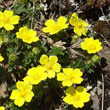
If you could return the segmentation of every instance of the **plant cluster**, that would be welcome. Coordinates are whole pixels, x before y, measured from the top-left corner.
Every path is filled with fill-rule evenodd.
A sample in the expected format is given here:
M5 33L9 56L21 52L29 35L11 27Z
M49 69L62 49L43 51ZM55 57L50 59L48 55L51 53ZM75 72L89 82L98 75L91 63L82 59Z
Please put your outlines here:
M100 7L109 6L110 4L110 0L87 0L87 6L90 7Z
M47 36L52 37L56 36L54 37L60 36L65 33L67 34L69 30L73 34L71 35L78 36L77 38L83 37L84 39L85 40L80 43L80 48L77 50L86 56L81 59L80 58L75 61L75 64L73 64L73 60L71 63L69 57L67 57L67 54L70 54L68 50L63 51L62 48L58 47L53 47L52 49L48 49L48 46L45 41L41 37L37 36L37 34L39 35L36 30L28 28L30 27L31 20L29 20L23 24L21 24L20 19L21 19L20 14L16 15L12 14L15 12L12 10L5 10L4 12L0 11L0 41L1 49L0 62L5 65L1 67L5 68L10 73L10 77L13 73L15 77L19 77L15 80L16 84L12 90L10 86L11 95L10 93L10 99L14 101L14 104L18 106L18 107L22 107L27 102L31 102L35 96L35 98L39 97L37 96L36 87L41 87L43 90L48 87L49 89L49 85L54 86L48 83L50 80L55 79L58 84L57 86L61 88L64 92L64 96L63 101L67 103L68 105L72 105L76 108L82 108L86 102L90 101L90 95L85 87L81 86L77 86L83 82L83 74L85 73L81 72L89 68L89 69L94 65L100 61L99 57L96 53L100 51L102 49L101 42L97 39L88 36L88 30L85 28L89 25L86 22L79 18L77 14L73 13L71 17L67 19L66 17L62 16L61 16L57 19L57 23L54 19L50 19L45 22L45 26L40 33L42 33ZM13 106L11 105L7 105L9 106L5 108L11 108ZM6 109L2 106L1 105L0 110ZM84 67L82 70L79 65L83 65ZM52 40L56 41L54 38ZM65 61L67 60L68 62Z

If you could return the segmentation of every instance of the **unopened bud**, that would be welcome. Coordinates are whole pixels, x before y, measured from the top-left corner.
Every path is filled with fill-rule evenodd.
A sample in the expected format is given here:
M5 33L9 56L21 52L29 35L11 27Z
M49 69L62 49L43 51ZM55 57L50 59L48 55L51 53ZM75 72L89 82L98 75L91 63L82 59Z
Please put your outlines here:
M75 35L71 37L72 39L72 43L76 42L79 37L78 35Z
M32 50L32 52L34 55L38 55L40 53L40 49L38 47L34 47Z
M16 54L13 53L9 55L9 61L11 62L15 62L17 58Z
M9 39L8 38L4 38L3 41L4 43L8 43L9 41Z
M101 58L97 55L95 55L92 57L92 61L95 63L98 63L100 59Z

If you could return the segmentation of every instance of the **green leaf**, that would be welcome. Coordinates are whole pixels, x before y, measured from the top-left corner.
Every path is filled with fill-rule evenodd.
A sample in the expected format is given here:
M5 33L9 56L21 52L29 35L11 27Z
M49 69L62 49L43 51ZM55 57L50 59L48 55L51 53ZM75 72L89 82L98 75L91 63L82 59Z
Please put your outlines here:
M16 85L12 85L10 88L10 90L12 90L16 89Z
M24 12L28 13L24 6L26 5L22 2L21 3L14 5L14 11L16 14L20 14L20 13Z
M48 53L48 55L64 55L63 50L62 52L62 47L58 47L54 46Z

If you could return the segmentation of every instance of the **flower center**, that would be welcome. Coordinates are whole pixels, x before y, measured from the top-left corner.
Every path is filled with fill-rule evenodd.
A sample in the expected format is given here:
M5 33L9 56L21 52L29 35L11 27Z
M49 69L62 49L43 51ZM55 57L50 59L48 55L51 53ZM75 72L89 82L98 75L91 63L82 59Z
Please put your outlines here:
M96 50L96 46L92 44L93 45L90 45L89 49L92 50Z
M69 75L70 76L67 76L68 81L69 80L72 80L73 78L73 77Z
M52 67L52 65L49 61L45 66L47 67L45 68L51 69Z
M27 93L24 91L22 91L20 95L21 97L25 98Z
M9 18L4 18L3 22L4 20L4 23L9 23Z
M53 28L54 31L59 31L60 29L61 28L57 25L56 24Z
M79 23L76 25L80 28L82 28L82 24L80 23Z
M80 99L80 95L76 94L73 96L73 97L75 101L81 100Z
M36 81L40 79L41 76L37 74L37 75L34 76L34 80Z

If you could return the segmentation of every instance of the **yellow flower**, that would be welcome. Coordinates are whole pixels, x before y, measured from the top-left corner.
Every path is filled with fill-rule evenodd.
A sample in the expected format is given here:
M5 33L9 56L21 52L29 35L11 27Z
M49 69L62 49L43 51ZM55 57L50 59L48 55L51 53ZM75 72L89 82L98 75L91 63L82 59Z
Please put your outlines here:
M63 71L65 73L58 73L57 75L57 79L58 81L62 81L62 85L65 86L72 86L73 83L78 84L79 84L84 80L80 77L84 74L78 69L66 68L64 68Z
M85 27L89 26L87 25L89 24L85 22L81 19L79 19L76 13L73 13L71 18L70 18L69 22L73 27L74 25L74 32L79 36L83 35L82 34L86 36L87 31Z
M0 110L5 110L5 107L4 106L0 106Z
M13 15L13 11L5 10L3 14L0 10L0 28L4 27L7 31L15 29L14 28L14 26L12 25L18 24L20 19L20 17L16 15Z
M43 54L40 59L40 63L43 65L39 65L46 69L47 75L49 79L50 77L50 79L55 77L55 72L60 72L61 68L61 66L58 62L57 64L58 60L57 56L50 56L48 57L47 55Z
M32 98L34 95L35 94L31 91L32 89L32 85L29 84L29 82L18 81L16 84L16 85L18 89L12 91L10 98L10 99L14 100L15 105L18 105L20 108L24 103L25 101L30 102Z
M90 54L98 52L102 49L101 42L100 43L98 39L94 40L93 38L85 38L83 43L82 41L81 43L81 48L84 50L88 50L86 51Z
M0 61L1 63L4 59L1 55L0 53Z
M46 79L47 77L47 73L45 73L45 71L46 69L42 67L34 67L30 69L29 69L27 73L29 75L27 76L22 80L30 82L32 84L37 84Z
M21 28L20 27L19 32L16 33L17 36L15 37L22 39L23 41L24 42L29 43L29 44L33 42L37 42L39 39L37 36L36 38L37 32L32 29L29 30L27 27L28 26L25 26Z
M62 16L58 18L57 22L56 22L52 19L48 19L50 20L46 21L45 25L48 26L43 28L43 30L42 28L43 32L48 33L50 33L50 35L56 34L57 33L63 29L68 28L68 24L69 26L68 22L66 25L67 20L68 19Z
M84 105L84 103L89 101L90 99L90 94L88 93L87 92L86 88L85 88L81 86L77 87L75 91L75 88L71 86L72 87L69 87L66 91L66 97L64 97L63 101L70 105L72 105L76 108L82 108Z

